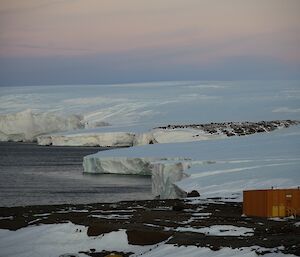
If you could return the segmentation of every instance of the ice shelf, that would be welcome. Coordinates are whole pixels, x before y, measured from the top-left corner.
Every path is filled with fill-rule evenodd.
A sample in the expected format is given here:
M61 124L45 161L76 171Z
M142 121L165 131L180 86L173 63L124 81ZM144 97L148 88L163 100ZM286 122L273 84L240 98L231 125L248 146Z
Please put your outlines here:
M273 121L247 122L230 122L205 124L173 125L158 127L148 130L145 127L144 130L138 129L134 126L120 129L112 128L112 131L109 131L110 127L93 130L81 131L69 133L61 133L46 135L42 135L37 137L38 144L43 145L70 146L92 146L115 147L126 147L137 145L141 145L163 143L169 143L188 142L210 140L238 136L245 136L259 133L275 131L274 130L299 124L299 121L287 120L275 120Z
M84 172L93 173L111 173L132 174L151 175L153 196L163 198L174 198L181 197L193 190L197 190L202 196L226 198L230 200L241 200L241 194L244 189L278 187L297 187L300 183L300 178L298 170L300 163L299 149L300 145L299 136L299 125L289 128L275 131L271 133L261 133L246 137L235 137L217 140L167 144L159 144L147 145L101 152L84 157Z

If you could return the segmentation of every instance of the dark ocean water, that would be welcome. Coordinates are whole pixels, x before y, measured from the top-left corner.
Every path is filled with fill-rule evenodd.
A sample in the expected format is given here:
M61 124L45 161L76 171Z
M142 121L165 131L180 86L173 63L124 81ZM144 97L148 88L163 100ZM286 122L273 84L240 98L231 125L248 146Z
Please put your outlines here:
M81 203L112 202L124 200L128 200L151 199L151 181L150 177L138 176L114 175L87 175L82 173L82 158L86 155L94 153L102 149L98 147L47 147L29 143L12 143L0 142L0 206L40 205L45 204L57 204L70 203L77 204Z

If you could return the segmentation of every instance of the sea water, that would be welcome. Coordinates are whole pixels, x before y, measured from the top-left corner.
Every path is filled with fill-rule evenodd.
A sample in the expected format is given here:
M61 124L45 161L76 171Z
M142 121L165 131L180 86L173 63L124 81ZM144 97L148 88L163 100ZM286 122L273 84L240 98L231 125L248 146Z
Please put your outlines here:
M0 206L14 206L33 205L56 204L73 204L103 202L112 202L124 200L151 199L151 178L143 176L131 176L109 175L94 176L83 174L82 161L83 156L102 150L100 148L92 147L44 147L29 143L23 143L1 142L0 147Z

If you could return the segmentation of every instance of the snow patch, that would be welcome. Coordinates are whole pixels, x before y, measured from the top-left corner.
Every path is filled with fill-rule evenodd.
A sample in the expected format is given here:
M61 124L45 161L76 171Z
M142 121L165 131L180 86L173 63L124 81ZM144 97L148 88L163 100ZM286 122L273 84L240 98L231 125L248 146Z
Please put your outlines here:
M120 230L116 232L113 232L96 237L88 237L86 227L69 223L64 224L56 224L36 226L23 228L16 231L0 230L0 247L2 256L25 257L38 257L43 256L56 257L62 254L69 253L77 253L80 251L87 251L92 248L102 250L107 250L124 251L134 249L136 249L128 244L127 236L125 230Z
M225 247L217 251L214 251L208 248L203 247L189 246L180 246L180 247L173 245L165 244L148 252L141 256L148 257L174 256L197 257L201 256L212 257L229 257L233 256L240 257L257 257L256 251L261 250L259 249L265 250L265 249L257 246L256 248L246 247L234 249L227 247ZM268 250L274 250L274 252L268 253L263 256L268 257L273 257L275 251L276 253L276 257L294 257L295 255L288 254L284 254L277 251L277 249L266 249Z
M213 225L213 226L201 228L191 228L179 227L175 230L177 231L184 232L190 232L203 233L207 235L214 236L253 236L254 232L255 231L251 228L240 227L229 225Z
M180 232L188 232L201 233L205 234L209 236L253 236L254 232L253 228L240 227L229 225L212 225L214 226L198 228L190 227L178 227L174 230ZM168 227L166 230L170 230Z
M133 216L131 215L119 215L115 214L105 215L93 214L88 216L93 218L108 219L129 219Z
M4 217L0 217L0 220L13 220L14 217L12 216L8 216Z

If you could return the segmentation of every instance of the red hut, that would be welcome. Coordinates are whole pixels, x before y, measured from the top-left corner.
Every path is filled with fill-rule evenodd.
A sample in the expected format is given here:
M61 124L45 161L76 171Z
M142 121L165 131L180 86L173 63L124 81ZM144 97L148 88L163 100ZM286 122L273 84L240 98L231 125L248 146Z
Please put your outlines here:
M284 217L294 215L300 215L300 189L299 187L296 189L279 189L257 190L248 190L243 192L243 214L248 216L269 217Z

